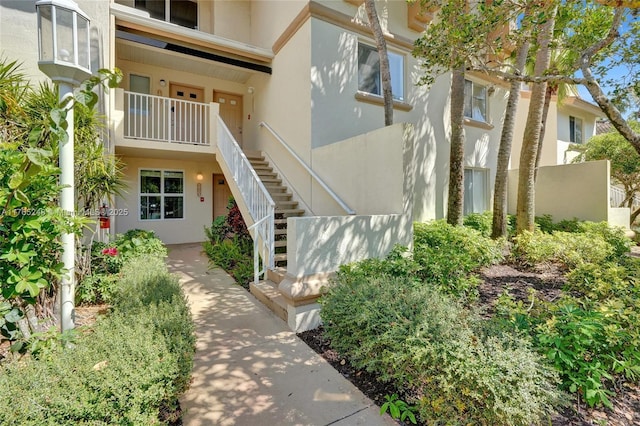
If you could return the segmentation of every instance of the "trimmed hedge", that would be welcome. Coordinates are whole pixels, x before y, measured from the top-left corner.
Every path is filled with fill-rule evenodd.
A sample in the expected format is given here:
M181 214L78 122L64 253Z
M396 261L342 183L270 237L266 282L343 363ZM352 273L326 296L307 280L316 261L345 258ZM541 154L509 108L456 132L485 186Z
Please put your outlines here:
M320 301L322 306L321 315L333 348L349 359L354 366L375 373L382 381L394 383L396 388L407 393L407 402L417 405L419 416L427 424L528 425L541 423L561 400L561 393L557 390L558 376L530 346L529 341L507 333L499 333L479 317L436 289L405 276L381 275L373 278L361 273L356 264L338 274L336 283Z
M100 319L71 345L53 345L36 359L32 357L3 366L0 372L0 424L41 425L61 425L162 424L175 419L160 418L163 414L175 410L179 395L186 389L189 382L195 348L194 326L183 294L176 278L168 273L163 261L155 257L141 257L130 260L122 269L122 278L111 315Z

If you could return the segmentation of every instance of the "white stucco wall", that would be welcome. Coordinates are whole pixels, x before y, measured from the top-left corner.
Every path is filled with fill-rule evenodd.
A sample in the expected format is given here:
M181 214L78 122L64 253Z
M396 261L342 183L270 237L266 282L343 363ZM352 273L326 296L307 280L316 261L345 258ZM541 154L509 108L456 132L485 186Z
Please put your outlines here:
M375 45L372 39L349 31L318 19L312 19L311 40L311 147L315 149L382 127L384 122L383 107L354 99L358 88L357 63L357 41ZM394 52L405 55L405 102L413 107L410 111L394 110L394 122L407 122L414 125L417 143L413 164L415 176L415 193L414 218L419 221L442 217L446 214L446 197L448 181L449 143L449 102L450 80L448 75L440 76L430 89L416 85L423 72L418 63L408 52L396 47L390 47ZM491 169L491 188L493 186L503 111L506 104L506 91L497 86L495 93L488 98L492 127L488 129L465 124L465 166ZM379 173L386 173L383 167Z
M289 218L287 248L288 258L287 273L295 278L336 271L341 265L368 258L381 258L387 255L396 243L410 247L412 243L412 223L408 215L385 215L381 216L336 216L301 218Z
M137 229L154 230L160 239L167 244L174 244L205 241L204 226L210 226L213 218L212 191L212 173L222 173L213 155L203 155L201 160L197 161L128 157L121 158L126 163L125 178L128 188L124 196L116 199L117 213L127 209L128 213L117 216L113 218L116 233L123 233L130 229ZM185 191L184 198L184 219L160 220L140 220L139 201L139 169L161 169L183 171ZM203 203L197 195L197 173L203 173L202 189Z
M535 214L539 216L546 214L552 215L554 221L577 218L596 222L608 220L609 214L609 199L610 195L609 164L608 160L564 165L539 167L535 190ZM509 171L508 211L512 214L516 212L518 176L518 169Z

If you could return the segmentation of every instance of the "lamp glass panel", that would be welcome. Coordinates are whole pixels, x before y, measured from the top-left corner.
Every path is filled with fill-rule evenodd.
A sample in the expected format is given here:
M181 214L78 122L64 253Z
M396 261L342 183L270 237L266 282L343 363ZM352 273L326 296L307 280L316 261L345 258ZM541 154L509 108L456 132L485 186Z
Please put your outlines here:
M40 19L39 23L40 27L39 29L40 33L40 61L54 61L54 55L53 42L54 38L53 34L52 11L52 5L43 5L39 7L39 13Z
M56 27L57 47L56 58L57 60L71 63L75 63L74 56L74 45L73 22L73 15L72 11L58 7L56 10Z
M89 35L89 21L82 16L77 14L77 25L78 55L78 65L82 67L90 70L91 68L90 46Z

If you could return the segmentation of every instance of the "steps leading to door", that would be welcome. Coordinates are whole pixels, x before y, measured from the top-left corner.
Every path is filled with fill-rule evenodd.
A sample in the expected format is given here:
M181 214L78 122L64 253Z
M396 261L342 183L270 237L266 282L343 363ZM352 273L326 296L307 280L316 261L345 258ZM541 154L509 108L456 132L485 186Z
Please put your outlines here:
M305 210L298 207L298 202L292 200L292 194L285 185L262 154L258 153L246 153L247 158L267 189L276 204L274 217L275 233L275 247L276 253L274 257L276 268L272 270L268 270L264 281L250 284L250 290L253 295L270 309L279 317L286 322L288 314L286 301L278 289L278 285L283 279L286 274L287 254L287 218L305 215Z
M291 200L292 195L288 188L283 184L281 179L270 164L261 153L247 153L247 158L267 189L276 204L274 220L275 227L276 249L275 261L277 266L286 268L286 234L287 218L305 215L305 210L298 207L298 202Z

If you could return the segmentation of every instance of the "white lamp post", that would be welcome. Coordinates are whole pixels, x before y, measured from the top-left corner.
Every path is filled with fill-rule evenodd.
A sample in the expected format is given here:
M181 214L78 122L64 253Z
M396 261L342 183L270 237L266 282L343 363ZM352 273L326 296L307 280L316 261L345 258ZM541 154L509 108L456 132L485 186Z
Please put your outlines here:
M60 102L73 95L73 88L91 76L90 61L89 17L71 0L41 0L36 2L38 22L39 69L59 85ZM63 187L60 197L60 207L68 214L72 216L75 208L74 185L74 122L73 109L70 109L66 118L68 125L67 129L68 141L59 145L60 183ZM74 315L75 247L74 234L62 234L63 253L62 260L68 275L64 276L61 282L59 295L61 306L61 327L62 331L74 328Z

